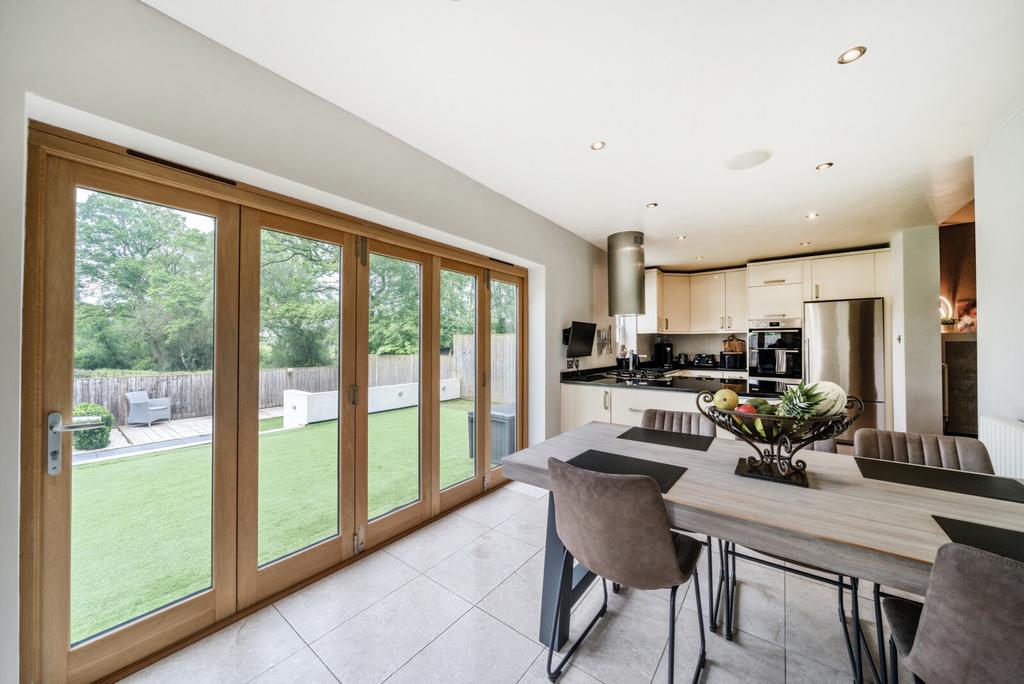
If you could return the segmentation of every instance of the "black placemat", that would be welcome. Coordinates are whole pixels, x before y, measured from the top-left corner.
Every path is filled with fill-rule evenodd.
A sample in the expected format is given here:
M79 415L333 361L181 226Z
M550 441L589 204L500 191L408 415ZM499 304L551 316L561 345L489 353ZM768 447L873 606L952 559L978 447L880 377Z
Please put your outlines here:
M586 469L609 474L625 474L646 475L652 477L657 483L662 493L667 493L674 483L688 470L684 467L594 450L588 450L568 460L569 464Z
M707 451L714 440L712 437L673 432L672 431L633 427L618 436L618 438L694 450Z
M1024 532L934 515L932 516L952 542L972 546L1005 557L1024 562Z
M854 459L862 475L867 478L948 491L1015 502L1024 503L1024 485L1013 479L935 467L922 466L877 459L859 457Z

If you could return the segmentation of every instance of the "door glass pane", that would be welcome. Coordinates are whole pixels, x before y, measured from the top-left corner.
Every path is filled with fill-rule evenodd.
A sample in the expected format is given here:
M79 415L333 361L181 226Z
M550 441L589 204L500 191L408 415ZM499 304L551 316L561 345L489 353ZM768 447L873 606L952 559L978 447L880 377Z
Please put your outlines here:
M490 375L491 397L491 468L501 466L501 459L517 450L517 440L518 336L518 286L504 281L491 280L491 371Z
M71 478L71 643L78 642L212 586L212 503L215 220L211 217L81 188L76 192L75 318L73 398L76 415L102 416L106 428L74 433Z
M476 476L474 416L476 365L476 316L477 278L473 275L441 269L440 278L440 486L443 489Z
M338 534L339 449L340 315L341 248L337 245L265 229L261 231L260 314L258 542L258 561L261 566Z
M374 519L419 499L420 486L419 427L420 423L419 390L421 334L421 268L418 263L372 253L369 262L368 361L368 433L368 519Z

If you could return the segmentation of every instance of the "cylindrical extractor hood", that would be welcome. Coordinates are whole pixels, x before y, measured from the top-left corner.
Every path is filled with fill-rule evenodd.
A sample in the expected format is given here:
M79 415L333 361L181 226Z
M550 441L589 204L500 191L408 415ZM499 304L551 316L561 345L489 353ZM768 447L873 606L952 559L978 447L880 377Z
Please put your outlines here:
M610 235L607 240L608 268L609 315L641 315L645 313L645 286L644 233L636 231L626 231Z

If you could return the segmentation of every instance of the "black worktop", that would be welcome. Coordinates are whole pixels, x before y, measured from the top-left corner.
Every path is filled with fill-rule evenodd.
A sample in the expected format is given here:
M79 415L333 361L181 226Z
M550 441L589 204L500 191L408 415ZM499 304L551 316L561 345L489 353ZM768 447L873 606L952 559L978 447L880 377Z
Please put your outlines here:
M777 398L781 394L776 391L763 391L758 388L756 382L752 388L745 379L733 378L718 379L687 377L674 377L661 380L628 380L610 377L606 374L614 373L614 368L584 370L580 373L568 372L562 374L561 383L572 384L671 391L694 393L705 391L715 392L720 389L726 388L731 389L741 396L754 396L770 398Z

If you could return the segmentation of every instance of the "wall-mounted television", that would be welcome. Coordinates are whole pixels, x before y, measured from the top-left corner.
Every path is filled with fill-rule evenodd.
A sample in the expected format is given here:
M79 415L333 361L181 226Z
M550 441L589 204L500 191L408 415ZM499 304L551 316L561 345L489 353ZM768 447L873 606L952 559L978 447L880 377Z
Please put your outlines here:
M596 327L595 323L573 321L570 327L563 331L563 340L567 347L566 354L567 358L574 358L591 356L592 352Z

